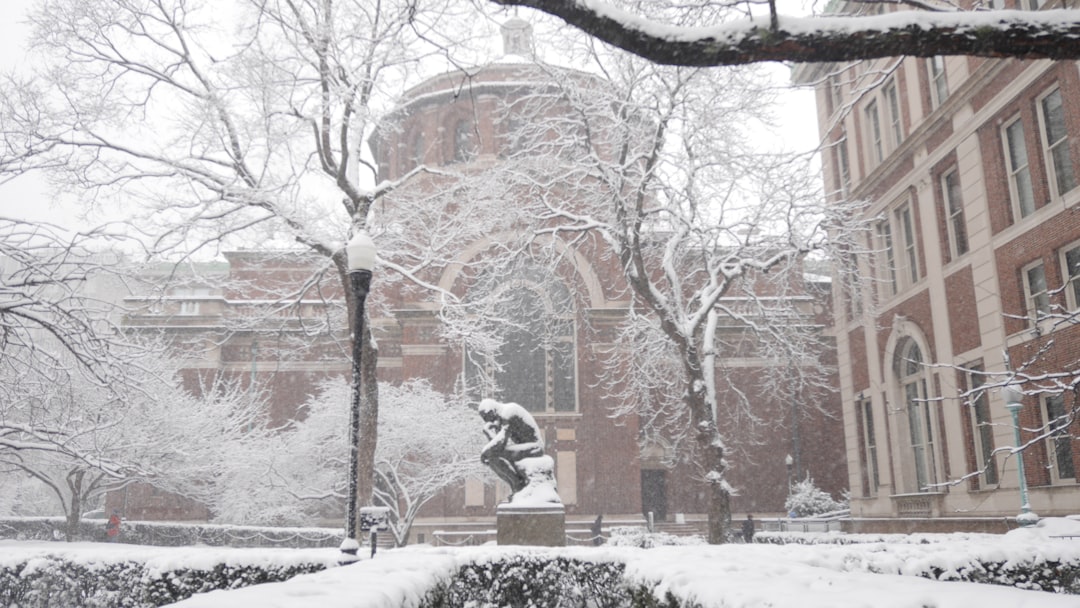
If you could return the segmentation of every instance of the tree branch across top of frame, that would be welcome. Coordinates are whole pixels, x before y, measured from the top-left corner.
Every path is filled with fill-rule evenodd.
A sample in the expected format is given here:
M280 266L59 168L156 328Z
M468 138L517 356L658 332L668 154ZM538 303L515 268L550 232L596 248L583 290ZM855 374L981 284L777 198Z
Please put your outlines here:
M705 67L772 61L795 62L832 62L906 55L910 56L965 55L986 57L1032 59L1080 59L1080 10L1019 11L1015 10L943 11L908 10L870 16L806 17L778 17L774 28L768 16L708 26L687 27L669 25L642 17L605 2L593 0L491 0L499 5L532 7L559 18L602 41L659 64Z

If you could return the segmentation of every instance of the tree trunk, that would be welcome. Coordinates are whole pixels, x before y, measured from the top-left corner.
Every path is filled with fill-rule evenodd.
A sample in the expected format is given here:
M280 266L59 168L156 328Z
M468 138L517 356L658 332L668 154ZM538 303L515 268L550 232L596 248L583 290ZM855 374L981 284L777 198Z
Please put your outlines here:
M86 472L82 470L69 472L67 481L71 496L66 515L65 536L66 542L73 542L78 540L79 523L81 519L82 501L82 485Z
M687 391L687 403L691 413L691 421L696 431L696 438L700 456L698 460L704 470L704 480L707 486L708 543L713 544L722 544L727 542L731 522L730 495L725 479L726 467L724 445L716 424L713 409L704 387L704 379L697 372L691 376L691 389Z

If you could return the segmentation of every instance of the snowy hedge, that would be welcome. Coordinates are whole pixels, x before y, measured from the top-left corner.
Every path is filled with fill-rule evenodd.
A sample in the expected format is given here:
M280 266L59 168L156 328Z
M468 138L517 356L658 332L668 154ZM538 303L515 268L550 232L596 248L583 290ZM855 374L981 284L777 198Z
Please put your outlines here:
M764 606L812 608L853 608L871 605L889 608L968 608L972 606L1063 608L1076 606L1077 598L1063 593L1080 591L1062 578L1069 569L1080 570L1080 545L1060 544L1058 555L1051 560L1019 560L1019 556L1054 555L1054 548L1033 546L990 549L960 543L936 543L948 549L927 551L935 544L892 545L889 550L869 545L835 546L785 546L746 545L661 547L653 549L601 547L570 547L563 549L508 547L436 548L418 547L390 550L350 567L334 568L281 583L195 596L178 604L176 608L230 608L237 605L267 608L454 608L485 606L520 608L715 608L737 606ZM1000 554L984 563L965 561L968 553ZM993 585L937 581L980 581ZM1059 593L1034 591L1044 586ZM1001 567L1011 560L1021 567Z
M623 563L607 561L594 562L559 556L528 554L511 554L495 560L484 559L463 565L452 578L430 590L425 605L431 608L442 608L472 606L510 606L561 607L597 606L604 607L626 606L629 597L622 581Z
M310 550L185 550L108 546L87 552L83 547L65 544L51 552L46 548L35 554L0 559L0 606L16 606L20 608L138 608L164 606L190 597L195 594L220 589L235 589L262 583L285 581L298 575L316 572L335 564L337 551L325 551L326 555L315 554Z
M121 525L121 531L118 542L143 545L164 546L184 546L199 545L241 547L286 547L299 548L338 547L344 535L340 528L244 526L219 524L123 521ZM18 540L55 540L61 537L65 526L64 518L55 517L27 517L23 518L0 518L0 537ZM80 522L78 534L80 540L93 541L106 541L105 519L85 519Z

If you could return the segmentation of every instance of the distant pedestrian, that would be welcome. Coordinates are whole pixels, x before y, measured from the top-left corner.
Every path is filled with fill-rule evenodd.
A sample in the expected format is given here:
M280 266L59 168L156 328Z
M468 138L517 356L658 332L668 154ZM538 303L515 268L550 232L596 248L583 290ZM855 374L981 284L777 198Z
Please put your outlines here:
M742 524L742 535L745 543L751 543L755 532L755 526L752 514L748 514L746 520Z
M114 510L106 525L106 532L108 541L113 542L117 542L120 532L121 517L118 510Z
M597 517L591 527L592 540L594 545L598 546L603 543L602 530L602 514L597 516Z

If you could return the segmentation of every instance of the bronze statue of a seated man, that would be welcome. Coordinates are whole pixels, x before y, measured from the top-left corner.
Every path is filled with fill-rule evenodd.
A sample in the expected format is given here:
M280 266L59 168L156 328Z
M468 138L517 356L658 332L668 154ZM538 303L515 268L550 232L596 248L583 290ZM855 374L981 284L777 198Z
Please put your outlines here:
M489 440L481 452L481 461L492 469L496 475L508 483L512 493L509 502L514 502L526 488L530 488L529 498L545 502L560 502L555 491L552 459L544 455L544 448L539 427L530 413L517 403L501 403L491 399L483 399L477 409L484 422L483 431Z

